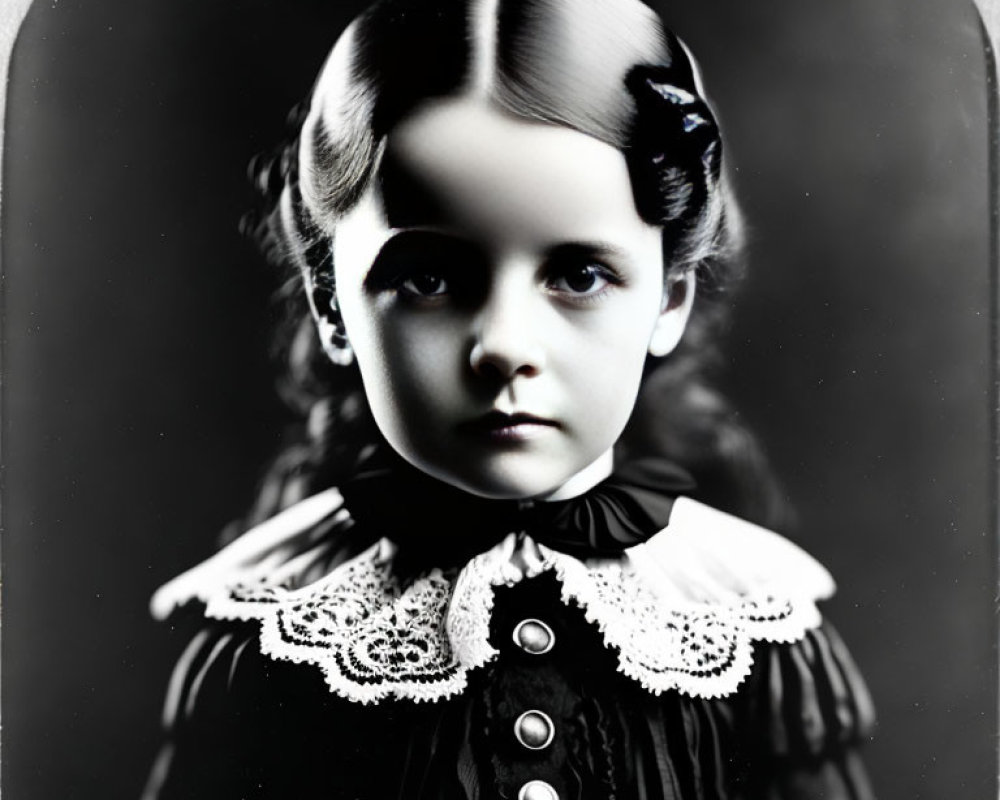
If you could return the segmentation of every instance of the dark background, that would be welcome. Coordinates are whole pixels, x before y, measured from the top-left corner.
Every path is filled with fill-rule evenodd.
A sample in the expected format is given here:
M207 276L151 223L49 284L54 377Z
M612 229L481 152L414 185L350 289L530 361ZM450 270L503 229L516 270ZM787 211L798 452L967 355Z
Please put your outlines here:
M252 154L277 140L285 112L304 92L356 1L38 0L26 20L11 67L3 199L4 338L3 401L3 789L6 799L137 797L158 742L158 712L170 668L188 632L149 620L145 605L154 587L213 551L218 530L250 503L261 465L281 440L282 418L267 357L275 279L235 230L251 199L243 171ZM733 322L725 382L766 445L800 517L794 537L833 570L841 591L827 607L870 681L882 722L867 756L881 798L992 798L996 790L995 540L991 512L987 94L978 20L971 4L921 0L674 0L665 15L698 56L721 116L750 228L752 272Z

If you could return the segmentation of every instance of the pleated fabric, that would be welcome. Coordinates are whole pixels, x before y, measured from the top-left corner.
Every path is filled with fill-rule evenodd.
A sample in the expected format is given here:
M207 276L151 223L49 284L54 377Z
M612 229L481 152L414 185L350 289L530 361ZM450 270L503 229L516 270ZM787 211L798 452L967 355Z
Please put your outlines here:
M255 624L213 622L196 633L178 662L168 692L164 716L167 739L151 773L142 800L292 798L436 800L497 800L514 798L527 780L544 779L566 800L870 800L873 795L857 750L873 728L871 701L853 661L836 633L826 623L795 644L757 643L752 675L729 698L705 699L669 692L656 697L616 672L616 658L579 610L561 604L555 579L545 575L497 591L490 637L500 656L473 676L465 694L435 703L391 702L365 707L332 695L318 670L261 656ZM514 719L527 709L542 709L554 720L554 743L541 751L526 751L513 736ZM555 646L546 657L529 656L512 644L510 632L520 619L543 618L555 633Z

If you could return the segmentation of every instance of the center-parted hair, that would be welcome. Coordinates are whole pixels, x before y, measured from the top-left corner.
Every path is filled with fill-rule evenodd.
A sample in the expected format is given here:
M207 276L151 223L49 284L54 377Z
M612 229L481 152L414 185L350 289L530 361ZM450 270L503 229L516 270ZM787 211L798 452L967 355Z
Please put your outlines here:
M661 228L666 280L689 270L696 271L698 294L682 345L662 362L652 363L622 447L630 451L657 451L684 464L699 480L699 497L767 524L776 524L777 496L763 457L749 432L737 423L728 403L705 382L705 369L716 357L715 338L724 314L721 299L739 276L740 216L728 188L720 132L691 55L651 9L638 0L379 0L350 24L335 45L308 98L289 116L289 138L269 157L257 159L252 166L262 205L245 223L272 261L290 267L288 335L284 337L288 370L282 386L285 399L308 418L305 437L281 453L265 482L252 522L350 475L363 449L380 438L369 416L357 368L332 365L324 355L305 299L334 322L338 314L331 252L337 220L354 206L372 181L378 181L387 136L400 121L433 99L474 93L516 117L568 127L617 148L626 158L639 217Z
M269 226L275 245L309 275L323 276L337 219L353 207L371 180L377 180L386 138L395 125L427 101L462 94L478 94L513 116L574 129L621 150L628 161L638 213L649 224L664 226L665 261L674 272L734 254L736 214L721 177L722 146L718 129L686 50L649 8L637 0L382 0L356 19L339 39L317 81L298 136L297 152L285 161L283 195ZM705 269L704 281L721 276Z

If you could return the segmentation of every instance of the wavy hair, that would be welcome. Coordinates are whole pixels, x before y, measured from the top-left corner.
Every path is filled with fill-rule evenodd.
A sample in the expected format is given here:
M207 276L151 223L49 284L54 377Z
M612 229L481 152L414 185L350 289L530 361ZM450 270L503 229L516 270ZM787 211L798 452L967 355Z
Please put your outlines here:
M305 420L299 437L280 453L268 472L249 522L257 522L298 499L349 477L368 447L381 439L369 414L357 366L335 366L325 354L310 313L336 315L336 291L331 253L337 220L356 204L370 182L377 178L388 133L422 102L477 91L512 115L574 129L619 149L626 158L639 217L661 228L666 280L689 270L696 271L697 299L682 343L669 357L649 362L635 413L619 445L626 455L655 451L679 462L695 475L700 499L775 528L784 522L783 503L760 447L710 379L731 291L742 275L742 225L723 163L721 136L695 64L685 46L639 0L378 0L350 24L336 43L308 98L289 115L286 141L250 165L261 203L243 222L268 258L290 276L281 294L288 310L286 328L277 339L285 368L280 387L283 398Z

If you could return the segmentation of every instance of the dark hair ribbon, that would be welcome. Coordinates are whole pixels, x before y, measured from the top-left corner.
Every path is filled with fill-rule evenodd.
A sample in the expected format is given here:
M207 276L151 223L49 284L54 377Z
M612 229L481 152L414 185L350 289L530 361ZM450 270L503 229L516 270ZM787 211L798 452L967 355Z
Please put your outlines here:
M719 179L721 168L721 139L714 115L706 101L698 95L690 78L690 69L679 70L677 66L639 65L628 74L626 84L636 103L636 115L628 151L630 171L640 213L646 220L656 224L683 223L696 216L704 206L710 189Z

